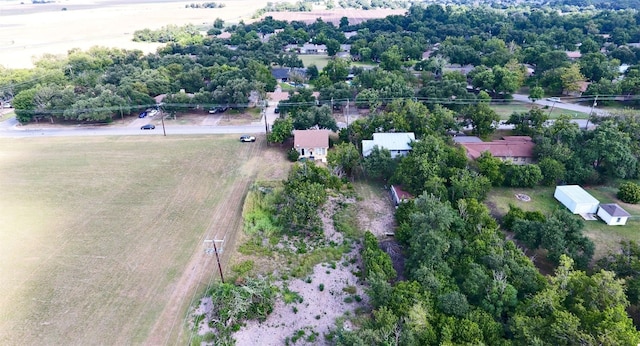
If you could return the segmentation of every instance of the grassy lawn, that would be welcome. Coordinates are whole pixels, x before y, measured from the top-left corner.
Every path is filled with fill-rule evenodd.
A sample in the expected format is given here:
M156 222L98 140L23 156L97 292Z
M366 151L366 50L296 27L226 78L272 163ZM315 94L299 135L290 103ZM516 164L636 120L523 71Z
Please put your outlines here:
M0 110L0 122L2 122L15 116L15 114L13 110Z
M615 196L617 188L606 186L599 186L595 187L583 187L602 203L618 203L633 216L624 226L609 226L600 220L594 221L585 221L584 233L593 240L596 246L595 258L600 258L609 252L618 249L620 240L632 240L640 242L640 206L626 204L618 200ZM508 211L510 203L524 210L532 211L537 210L548 213L557 208L565 208L553 196L556 187L537 187L533 189L493 188L486 201L494 215L501 217ZM528 194L531 198L531 202L524 202L514 198L517 193ZM581 218L578 214L575 218Z
M309 67L310 65L314 65L319 69L317 70L322 70L328 63L330 59L330 57L326 55L298 55L298 56L302 61L305 67Z
M255 143L240 143L235 135L204 136L158 136L0 139L0 241L0 345L34 344L65 345L93 343L124 344L185 344L184 316L196 293L204 290L215 272L215 262L203 252L203 239L225 239L225 249L233 247L236 231L241 227L240 208L248 187L254 178L281 180L286 173L283 156L279 151L266 147L262 137ZM223 262L227 264L230 251L224 251Z
M515 112L521 113L524 112L528 112L531 108L531 104L520 103L515 101L508 104L497 104L495 103L491 105L491 108L494 109L503 120L509 119L510 115ZM569 115L577 119L588 119L588 113L576 112L562 109L554 107L549 117L551 119L557 119L560 115L565 114ZM542 110L549 114L549 109L547 108Z

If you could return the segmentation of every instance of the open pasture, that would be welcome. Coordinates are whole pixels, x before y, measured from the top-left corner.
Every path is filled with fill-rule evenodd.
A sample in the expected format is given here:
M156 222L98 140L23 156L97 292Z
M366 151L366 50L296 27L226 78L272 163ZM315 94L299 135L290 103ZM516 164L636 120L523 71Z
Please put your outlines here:
M185 329L186 310L217 274L214 256L204 254L203 239L225 239L224 249L232 249L236 232L241 226L241 207L248 187L254 179L281 179L286 173L287 164L279 150L267 147L262 136L254 143L240 143L236 135L222 136L172 136L0 139L0 296L0 345L147 344L186 344L190 334ZM231 251L224 251L222 260L224 266Z

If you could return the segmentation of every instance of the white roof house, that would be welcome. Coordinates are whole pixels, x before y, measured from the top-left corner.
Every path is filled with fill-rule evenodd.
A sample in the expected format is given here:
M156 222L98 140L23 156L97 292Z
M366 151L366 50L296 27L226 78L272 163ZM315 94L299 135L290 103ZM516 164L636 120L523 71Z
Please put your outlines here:
M597 215L608 225L625 225L628 219L631 215L617 204L603 204L598 207Z
M412 132L405 132L401 133L373 133L373 140L362 140L362 148L363 156L368 157L375 146L389 150L392 158L405 155L411 151L411 142L415 141L415 134Z
M566 185L562 186L557 186L553 196L570 210L574 214L594 214L598 211L599 201L578 185Z

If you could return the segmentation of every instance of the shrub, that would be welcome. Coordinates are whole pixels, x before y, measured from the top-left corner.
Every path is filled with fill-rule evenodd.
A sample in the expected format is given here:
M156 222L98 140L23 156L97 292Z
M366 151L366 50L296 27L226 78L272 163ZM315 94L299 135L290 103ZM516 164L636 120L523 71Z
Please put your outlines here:
M626 182L621 184L618 191L617 196L620 200L626 203L636 204L640 202L640 185L633 182Z
M287 152L287 158L292 162L296 162L298 159L300 155L299 153L296 149L292 148Z
M323 285L325 284L320 283L318 287L319 291L324 291L325 286Z

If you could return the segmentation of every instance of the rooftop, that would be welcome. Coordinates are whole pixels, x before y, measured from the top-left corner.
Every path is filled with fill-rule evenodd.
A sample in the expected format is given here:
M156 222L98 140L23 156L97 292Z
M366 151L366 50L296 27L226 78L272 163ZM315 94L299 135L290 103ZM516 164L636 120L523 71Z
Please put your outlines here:
M373 133L373 140L362 140L363 153L366 157L376 144L379 148L384 148L388 150L407 151L411 150L411 142L415 141L415 134L412 132L401 132L397 133Z
M577 201L584 203L600 203L597 199L588 193L588 192L578 185L565 185L561 186L557 186L556 189L563 192L565 195L569 196L572 200Z
M601 204L600 207L601 208L606 211L609 215L617 217L627 217L631 216L631 215L617 204L613 203L615 204Z
M294 144L295 148L329 148L329 133L332 131L323 129L321 130L294 130Z
M526 136L505 136L502 140L498 140L490 142L464 142L460 143L467 151L468 156L474 159L479 158L483 152L488 151L495 157L525 157L530 158L534 157L533 150L535 146L530 137Z

